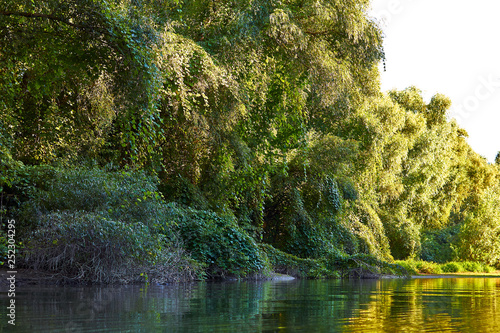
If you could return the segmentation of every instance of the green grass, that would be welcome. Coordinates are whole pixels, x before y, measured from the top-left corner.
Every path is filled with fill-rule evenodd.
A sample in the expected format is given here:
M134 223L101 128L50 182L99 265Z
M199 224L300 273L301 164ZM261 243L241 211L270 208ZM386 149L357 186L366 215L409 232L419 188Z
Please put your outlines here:
M410 274L414 275L427 274L467 273L490 273L496 270L492 267L483 263L477 262L468 261L462 262L455 261L444 263L443 264L426 261L411 259L403 260L396 261L396 263L406 268Z

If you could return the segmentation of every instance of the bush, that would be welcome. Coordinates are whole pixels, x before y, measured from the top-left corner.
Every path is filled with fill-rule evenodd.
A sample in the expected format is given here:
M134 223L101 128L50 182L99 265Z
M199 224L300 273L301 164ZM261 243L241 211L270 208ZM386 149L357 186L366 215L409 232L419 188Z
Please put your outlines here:
M332 270L327 268L324 261L313 259L308 259L300 258L291 254L286 253L268 244L261 244L260 247L265 252L274 271L281 273L290 275L301 278L324 278L329 277L333 278L340 277L339 271Z
M25 253L27 266L35 269L56 272L60 278L88 282L135 282L141 272L151 280L159 282L189 280L201 277L202 266L188 257L175 237L163 237L172 229L166 218L167 207L158 191L156 178L139 171L108 171L96 168L65 169L43 166L22 168L22 176L18 177L16 188L23 201L21 207L16 211L18 223L16 230L19 234L19 239L28 241Z
M425 274L440 274L442 273L441 266L438 264L433 262L419 261L418 261L416 266L419 272Z
M403 216L384 216L383 220L389 241L391 252L395 259L404 259L418 256L421 251L421 242L420 227L411 220Z
M403 261L397 261L397 263L404 267L412 274L431 274L452 273L475 272L480 273L478 272L490 273L494 271L494 268L488 265L482 263L476 262L458 262L454 261L443 264L425 261L419 261L410 259Z
M136 223L140 222L148 226L153 226L163 220L164 204L162 197L157 190L157 179L139 171L107 171L103 169L93 168L65 169L39 166L25 168L23 175L25 185L22 190L26 197L18 213L20 230L21 234L29 233L37 228L40 216L57 211L79 211L92 212L109 219L130 223Z
M36 270L54 273L60 280L93 283L129 283L143 281L147 275L148 280L159 283L194 280L201 277L201 267L187 256L180 246L166 247L160 235L152 235L148 227L141 223L125 223L111 220L93 213L77 212L59 212L43 215L40 228L32 234L23 252L25 265Z
M190 207L196 209L204 210L209 208L209 204L208 202L201 192L199 188L192 184L189 180L179 175L169 182L165 181L160 184L159 189L162 193L168 202L175 202L185 207Z
M328 248L330 243L326 236L326 233L320 225L316 225L309 219L304 219L299 221L294 221L286 226L285 230L287 237L285 242L281 249L287 253L303 258L318 258L323 256L328 252Z
M377 277L381 275L395 275L405 277L409 277L410 273L405 267L396 263L389 263L379 259L372 255L366 254L356 254L351 256L341 256L333 259L333 263L336 265L337 269L341 269L343 276L356 277Z
M338 250L344 252L348 255L359 253L359 247L360 247L358 238L351 232L347 229L345 225L336 219L333 220L329 229L330 233L325 235L330 239L330 243Z
M116 281L116 274L124 267L131 265L131 269L140 263L155 264L160 256L161 248L160 238L151 236L148 228L142 223L131 224L110 220L93 213L77 212L60 212L43 215L40 226L31 236L27 243L24 255L26 265L34 269L52 272L56 272L62 278L81 281L107 283Z
M462 262L463 267L465 271L472 272L483 272L484 268L485 265L482 264L478 262L466 261L464 262Z
M411 274L439 274L443 273L440 265L436 263L411 259L401 261L396 261L397 264L402 266Z
M401 261L403 260L397 260L396 263L403 267L407 270L409 274L414 275L419 274L419 273L416 266L416 262L413 260L407 260Z
M449 262L447 263L442 265L441 268L444 273L455 273L462 272L464 271L464 267L458 262Z
M292 255L302 258L321 258L333 251L344 251L350 254L359 252L358 239L341 221L344 204L348 202L343 196L344 194L355 201L356 194L353 183L346 178L338 179L334 175L314 174L304 179L304 173L303 164L297 164L298 160L291 163L288 176L276 175L272 178L272 188L266 204L263 240L274 247Z
M432 261L440 263L445 263L451 261L455 258L455 254L453 250L452 245L456 240L459 229L458 225L435 231L425 231L422 235L422 244L421 259L427 261Z
M261 248L265 251L274 270L278 272L304 278L327 278L344 277L371 278L383 275L396 275L405 277L410 276L408 272L403 266L396 264L391 264L378 259L372 255L362 254L358 254L350 256L338 252L329 254L322 258L316 259L306 259L297 257L279 250L267 244L262 244Z
M167 226L174 225L170 232L170 238L177 231L184 245L194 259L206 265L208 274L213 277L230 275L240 277L266 272L269 268L265 255L258 246L255 241L240 228L233 217L227 216L221 216L209 211L202 211L186 208L181 208L172 203L168 205L167 214Z
M487 273L491 273L495 271L495 268L486 264L482 264L482 272Z

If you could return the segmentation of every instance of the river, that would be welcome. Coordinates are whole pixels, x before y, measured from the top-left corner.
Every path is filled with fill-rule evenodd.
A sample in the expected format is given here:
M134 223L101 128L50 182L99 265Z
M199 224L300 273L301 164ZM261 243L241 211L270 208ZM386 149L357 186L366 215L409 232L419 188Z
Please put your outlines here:
M7 324L7 306L9 299L6 292L1 293L1 332L219 332L465 332L498 332L500 325L500 278L419 278L413 279L348 280L309 280L249 282L212 282L159 286L58 287L50 286L18 286L16 292L16 326Z

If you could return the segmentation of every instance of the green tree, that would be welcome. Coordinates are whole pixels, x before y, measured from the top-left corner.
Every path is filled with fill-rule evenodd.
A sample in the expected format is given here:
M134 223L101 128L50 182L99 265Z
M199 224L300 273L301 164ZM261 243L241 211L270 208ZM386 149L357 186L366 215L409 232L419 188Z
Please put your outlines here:
M470 213L466 215L465 219L461 226L457 241L453 246L458 257L463 260L467 260L478 261L497 266L500 264L500 203L499 196L500 190L497 182L497 184L486 189L482 195L476 207Z
M15 136L14 144L17 158L28 163L45 163L68 156L72 158L80 154L94 156L107 144L120 151L120 158L148 160L146 153L152 154L158 120L154 111L155 100L158 88L158 72L155 60L157 38L156 27L144 16L148 11L147 5L119 1L105 2L87 0L64 2L45 0L36 3L29 1L7 1L0 10L0 85L6 96L2 102L10 121L9 132Z

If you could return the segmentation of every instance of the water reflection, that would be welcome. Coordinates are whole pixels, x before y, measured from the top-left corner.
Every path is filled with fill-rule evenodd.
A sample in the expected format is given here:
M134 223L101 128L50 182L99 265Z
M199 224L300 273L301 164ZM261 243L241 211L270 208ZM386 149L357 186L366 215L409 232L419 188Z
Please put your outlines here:
M448 278L444 279L382 280L349 280L269 282L202 283L182 285L141 287L137 286L117 287L51 287L19 286L16 295L16 327L8 326L6 318L7 294L2 291L0 314L2 318L0 332L341 332L497 332L500 325L498 309L500 278Z

